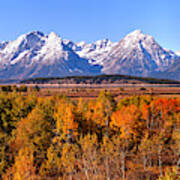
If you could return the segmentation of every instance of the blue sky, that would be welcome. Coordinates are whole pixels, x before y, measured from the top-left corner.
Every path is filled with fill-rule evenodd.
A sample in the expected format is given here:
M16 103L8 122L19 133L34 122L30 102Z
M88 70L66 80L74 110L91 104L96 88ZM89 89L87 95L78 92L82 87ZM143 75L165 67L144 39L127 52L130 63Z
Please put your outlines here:
M90 42L104 38L108 38L113 41L118 41L123 38L126 34L136 29L140 29L145 33L152 35L163 47L175 50L180 50L180 0L5 0L0 2L0 41L7 40L14 40L20 35L31 31L38 30L43 32L46 34L52 31L55 32L64 38L70 39L74 41L80 41L84 40Z

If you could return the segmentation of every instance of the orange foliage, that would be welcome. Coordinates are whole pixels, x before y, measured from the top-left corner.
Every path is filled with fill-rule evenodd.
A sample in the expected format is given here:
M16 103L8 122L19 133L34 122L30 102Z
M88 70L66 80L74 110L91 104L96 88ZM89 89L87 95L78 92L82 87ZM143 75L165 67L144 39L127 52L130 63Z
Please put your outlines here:
M111 117L111 121L110 125L111 127L120 128L121 133L125 136L130 134L134 134L135 133L135 129L140 128L138 127L142 125L140 120L139 122L136 120L139 120L141 114L138 108L134 105L129 105L131 106L124 106L119 110L113 113Z

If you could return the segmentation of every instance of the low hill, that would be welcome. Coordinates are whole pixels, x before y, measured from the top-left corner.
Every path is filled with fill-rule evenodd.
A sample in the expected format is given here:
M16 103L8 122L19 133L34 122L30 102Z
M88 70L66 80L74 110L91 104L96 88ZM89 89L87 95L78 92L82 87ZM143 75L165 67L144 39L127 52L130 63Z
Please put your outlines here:
M43 78L34 78L21 81L20 83L25 84L109 84L113 83L118 84L147 84L180 84L180 81L176 81L172 80L162 79L138 77L125 75L99 75L97 76L80 76L62 77Z

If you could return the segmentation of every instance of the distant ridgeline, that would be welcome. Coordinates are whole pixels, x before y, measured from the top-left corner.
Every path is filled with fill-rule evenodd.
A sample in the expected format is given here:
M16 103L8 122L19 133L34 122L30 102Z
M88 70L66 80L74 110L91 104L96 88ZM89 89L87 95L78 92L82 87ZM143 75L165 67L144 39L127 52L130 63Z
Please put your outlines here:
M100 75L96 76L80 76L62 77L43 78L34 78L21 81L20 83L25 84L109 84L113 83L118 84L139 84L143 83L152 84L180 84L180 81L169 80L165 79L160 79L145 77L138 77L126 75Z

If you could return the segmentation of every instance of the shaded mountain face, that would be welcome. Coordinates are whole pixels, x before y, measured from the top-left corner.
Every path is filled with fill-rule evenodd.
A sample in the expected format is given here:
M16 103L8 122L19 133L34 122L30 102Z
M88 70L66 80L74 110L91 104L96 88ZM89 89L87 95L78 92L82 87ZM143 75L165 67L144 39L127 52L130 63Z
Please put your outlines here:
M102 72L106 73L107 74L124 74L140 76L148 76L153 73L165 71L171 64L173 64L176 58L176 54L171 51L166 50L161 47L150 35L144 34L139 30L137 30L129 34L124 38L114 47L111 50L104 59L103 62L103 68Z
M36 77L46 77L63 76L82 75L86 74L87 75L92 75L99 74L101 67L97 65L95 66L88 63L88 60L81 58L70 48L64 44L62 39L54 33L51 33L47 36L40 32L33 32L21 36L16 40L11 42L1 43L0 46L0 79L12 79L16 78L21 79Z
M180 57L178 57L175 61L175 63L169 66L167 70L162 72L159 72L151 74L152 77L160 78L169 79L176 80L180 80Z
M4 42L0 43L0 79L23 79L37 77L57 77L86 75L111 74L121 74L139 76L150 76L163 78L180 79L179 74L180 70L180 57L178 54L163 48L149 35L143 34L139 29L125 36L120 42L112 42L107 39L101 40L88 44L84 42L75 43L75 42L61 38L53 32L48 35L44 35L43 33L37 31L22 35L17 40L9 42Z

